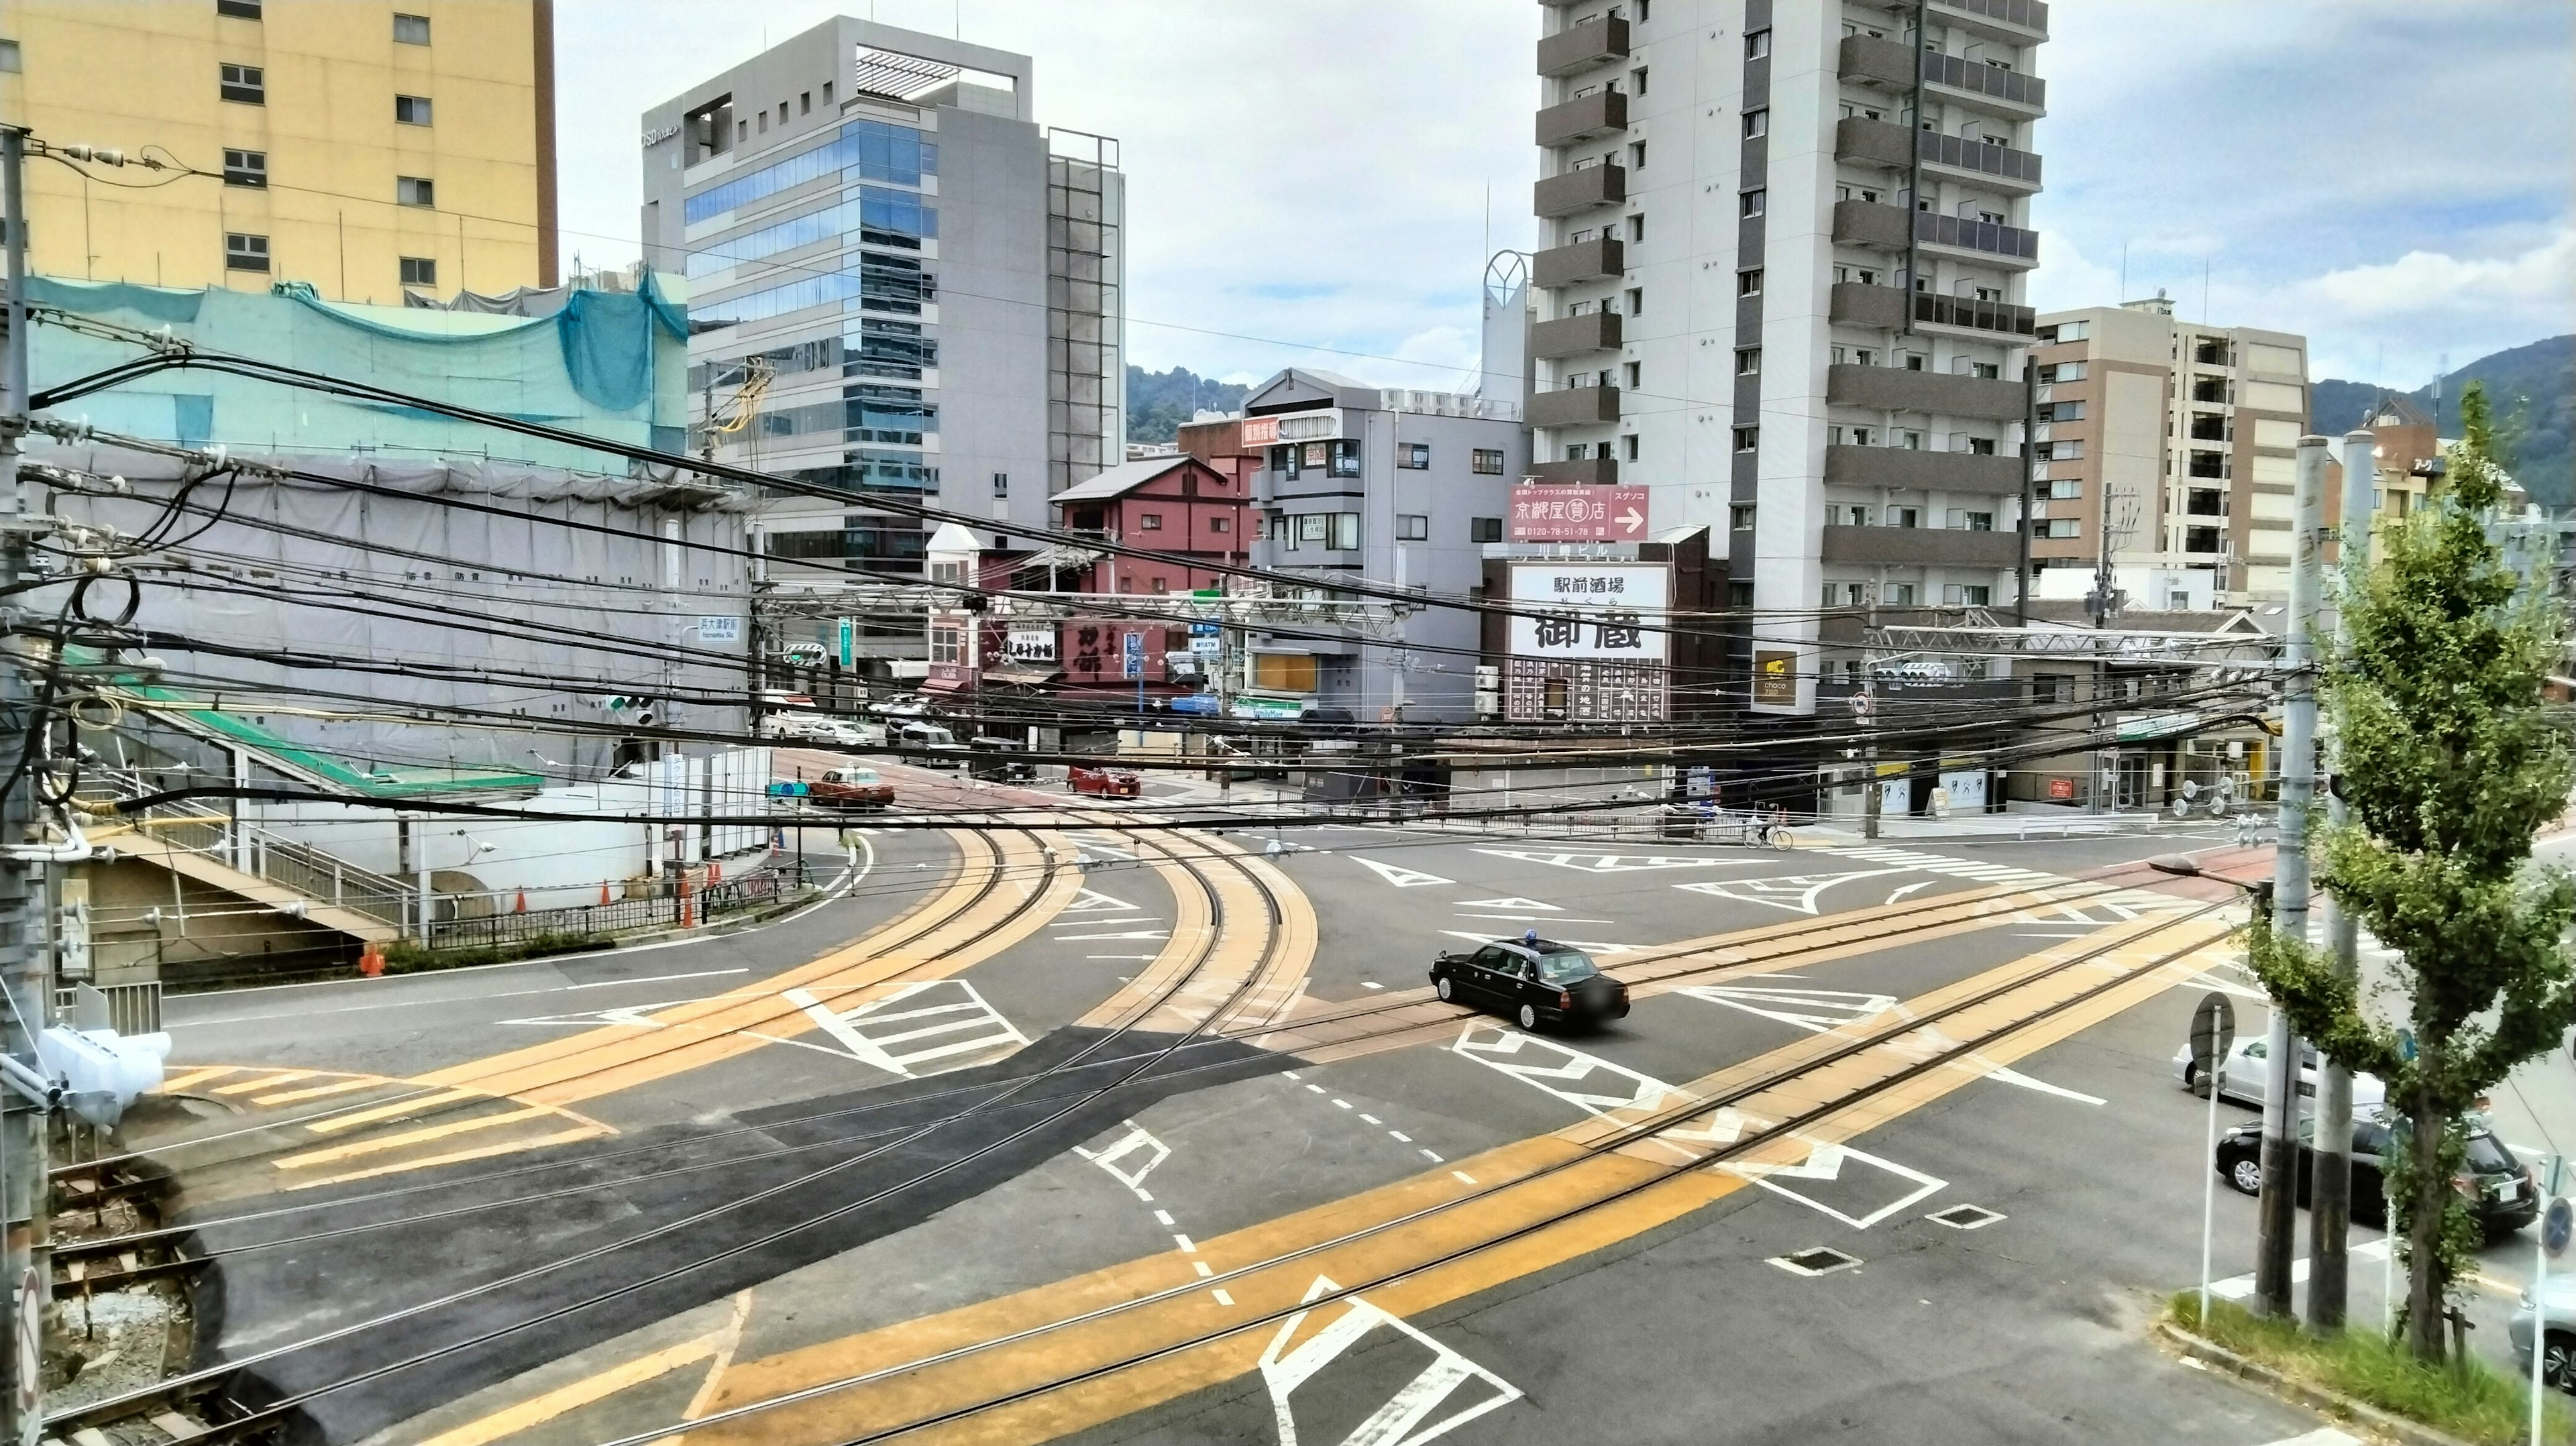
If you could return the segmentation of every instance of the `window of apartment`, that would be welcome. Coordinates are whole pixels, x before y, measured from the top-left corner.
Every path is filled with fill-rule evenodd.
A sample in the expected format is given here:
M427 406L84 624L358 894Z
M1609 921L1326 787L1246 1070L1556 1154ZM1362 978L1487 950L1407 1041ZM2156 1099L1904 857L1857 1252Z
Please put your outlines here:
M1972 377L1982 379L2000 379L2000 364L1977 362L1972 362L1969 366L1969 373Z
M1920 528L1921 522L1921 508L1912 506L1892 506L1884 509L1886 525L1899 528L1912 529Z
M268 183L266 156L264 152L233 149L226 148L223 153L224 170L223 181L226 185L254 188L265 188Z
M435 203L434 183L430 178L397 176L397 203L405 206L432 207Z
M2041 366L2037 380L2044 384L2085 380L2087 373L2087 364L2082 361L2068 361Z
M427 45L431 43L430 20L427 16L397 13L392 17L393 27L393 37L396 43Z
M1360 533L1360 514L1355 512L1329 514L1332 526L1330 546L1337 550L1356 550L1361 546Z
M1429 469L1430 463L1430 448L1428 443L1399 443L1396 449L1396 466L1402 469L1415 470Z
M1503 539L1503 519L1499 517L1471 517L1471 544L1500 543Z
M2040 345L2087 340L2089 323L2078 321L2035 328L2034 338Z
M1919 450L1923 449L1924 435L1920 430L1900 429L1895 432L1891 445L1907 450Z
M1647 94L1648 86L1648 68L1639 66L1630 72L1631 89L1634 95L1641 98ZM1640 21L1644 17L1640 14Z
M1928 369L1928 357L1920 353L1905 353L1902 359L1903 369L1910 371L1920 372Z
M1157 594L1167 593L1169 589L1169 579L1163 576L1157 576L1151 579L1151 592Z
M1294 477L1298 451L1297 447L1289 445L1274 445L1268 449L1268 469Z
M1505 454L1502 449L1473 449L1471 460L1471 470L1478 475L1501 475L1504 471Z
M1163 523L1162 515L1156 513L1140 513L1138 520L1139 529L1143 531L1156 531L1161 530Z
M2073 675L2059 674L2034 674L2031 680L2030 695L2033 703L2073 702L2075 692Z
M1980 210L1978 214L1980 221L1993 225L2003 225L2007 223L2007 217L2005 213Z
M437 284L436 259L406 256L399 258L400 284L405 287L434 288Z
M1762 352L1760 347L1737 348L1735 355L1735 370L1738 375L1752 375L1760 372Z
M2077 479L2053 479L2039 484L2039 497L2048 500L2076 500L2081 498L2081 482Z
M1321 546L1329 543L1331 528L1331 514L1312 513L1298 515L1293 519L1295 526L1292 542L1311 542Z
M395 118L399 124L427 126L432 124L432 102L430 98L417 96L397 95L395 99Z
M1953 606L1986 606L1990 603L1991 591L1990 586L1978 585L1946 584L1944 588L1944 603Z
M1766 191L1759 188L1746 190L1740 193L1740 217L1745 218L1759 217L1765 214L1766 202Z
M2002 302L2004 299L2002 289L1993 287L1978 286L1973 288L1975 299L1982 302Z
M225 237L225 263L228 270L254 271L264 273L270 270L270 249L268 236L239 233L227 233Z
M1954 508L1948 510L1948 524L1951 529L1985 532L1993 531L1994 514L1990 511L1980 511Z
M1330 443L1329 475L1335 477L1357 477L1361 475L1361 463L1360 444L1356 439L1340 439Z
M1642 288L1629 288L1625 293L1627 315L1634 317L1642 315Z
M750 132L750 120L746 117L737 119L737 141L747 140Z
M810 114L812 107L812 92L800 92L799 103L799 115Z
M1761 294L1763 287L1763 268L1755 267L1738 270L1738 296L1753 296Z
M1910 606L1916 602L1917 594L1917 585L1912 583L1888 583L1885 590L1885 600L1889 605Z
M1642 213L1630 214L1626 219L1627 233L1627 240L1631 242L1641 242L1645 239L1646 221Z
M1226 534L1229 530L1229 519L1223 515L1216 515L1207 519L1207 530L1212 534Z
M2065 401L2042 403L2036 408L2036 421L2046 423L2081 420L2085 414L2085 402L2079 398Z
M1629 434L1622 437L1622 444L1625 460L1632 462L1639 460L1639 438L1633 434Z
M1749 504L1737 504L1729 507L1730 530L1746 531L1753 530L1755 526L1756 506Z
M2042 521L2037 536L2052 539L2072 539L2080 536L2080 520L2072 518L2053 518Z
M0 40L0 73L21 73L23 69L23 57L20 43L13 39Z
M757 128L760 133L765 134L770 127L770 119L769 112L764 108L757 116L758 123Z
M1632 361L1624 364L1624 384L1627 389L1632 391L1640 389L1642 363Z
M263 18L262 0L216 0L217 15L257 21Z
M1628 146L1630 169L1642 170L1646 160L1647 147L1645 141L1635 141Z
M1844 504L1830 507L1827 514L1829 525L1858 526L1869 526L1872 509L1865 505Z
M1429 517L1423 514L1398 514L1396 518L1396 537L1402 541L1423 541L1429 538Z
M1734 450L1738 452L1751 452L1757 449L1759 426L1740 426L1733 428Z
M1767 27L1759 30L1749 31L1745 37L1745 59L1750 60L1762 59L1770 56L1771 31Z
M934 663L953 664L960 662L963 654L962 629L954 627L932 627L929 631L929 643L930 661Z
M1981 437L1966 437L1955 439L1960 443L1958 450L1977 455L1995 455L1995 443L1993 438Z
M222 62L219 71L219 94L222 101L259 105L265 105L264 72L262 68Z
M1742 136L1747 139L1758 138L1768 135L1768 111L1765 107L1744 111L1742 118Z
M1009 476L1007 472L991 473L992 496L1003 499L1009 495Z

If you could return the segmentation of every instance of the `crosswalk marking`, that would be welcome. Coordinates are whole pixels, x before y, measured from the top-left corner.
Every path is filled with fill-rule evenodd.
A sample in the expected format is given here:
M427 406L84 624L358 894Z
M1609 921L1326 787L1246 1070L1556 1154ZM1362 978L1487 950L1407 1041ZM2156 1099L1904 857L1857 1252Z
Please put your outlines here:
M803 987L782 991L782 997L799 1008L853 1057L901 1077L916 1077L922 1065L948 1060L941 1068L961 1068L974 1055L980 1063L1026 1045L1030 1042L967 981L953 978L905 984L848 1010L836 1009Z

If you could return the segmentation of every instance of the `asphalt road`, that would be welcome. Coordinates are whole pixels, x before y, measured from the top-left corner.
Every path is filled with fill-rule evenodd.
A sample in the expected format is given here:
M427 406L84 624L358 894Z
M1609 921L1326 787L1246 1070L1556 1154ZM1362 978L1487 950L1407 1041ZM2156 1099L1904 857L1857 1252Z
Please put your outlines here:
M1432 1041L1312 1065L1255 1047L1089 1030L1074 1023L1171 945L1181 907L1162 877L1108 835L1066 839L1091 861L1066 903L1019 943L927 987L994 1048L899 1072L821 1036L779 1041L582 1105L617 1133L495 1160L427 1164L395 1182L350 1183L293 1197L320 1210L206 1233L210 1247L357 1223L391 1227L232 1256L218 1273L226 1359L411 1306L418 1312L262 1370L267 1387L292 1393L485 1334L492 1339L318 1398L306 1415L320 1440L594 1442L666 1429L813 1370L855 1370L897 1341L932 1349L952 1320L1127 1298L1137 1270L1186 1286L1210 1250L1390 1192L1429 1189L1621 1103L1792 1048L1824 1030L2134 923L2138 910L2101 902L2020 910L1977 928L1913 939L1898 926L1759 976L1641 993L1631 1016L1595 1033L1526 1039L1494 1019L1458 1018ZM2319 1422L2167 1359L2142 1324L2198 1267L2203 1114L2168 1064L2197 987L2168 992L1697 1209L1400 1317L1363 1296L1248 1335L1243 1370L1207 1386L1142 1393L1143 1409L1067 1414L1001 1435L1111 1441L1921 1441L2271 1443ZM2035 885L2218 837L1927 841L1778 852L1678 844L1607 846L1337 826L1279 830L1273 862L1312 903L1317 923L1304 991L1316 1007L1360 1008L1422 987L1433 952L1531 928L1594 950L1607 966L1680 940L1901 910L1998 885ZM873 860L845 899L767 930L585 960L172 1002L181 1063L224 1062L413 1076L540 1037L739 990L842 945L918 901L952 859L937 833L869 835ZM2220 1191L2219 1274L2250 1265L2252 1202ZM996 798L966 783L889 767L911 797ZM693 1439L805 1439L804 1426L758 1418ZM2571 1133L2544 1072L2527 1133ZM1855 1262L1813 1274L1779 1262L1821 1246ZM2508 1289L2528 1274L2507 1245L2487 1268ZM2501 1340L2502 1295L2480 1305L2481 1343Z

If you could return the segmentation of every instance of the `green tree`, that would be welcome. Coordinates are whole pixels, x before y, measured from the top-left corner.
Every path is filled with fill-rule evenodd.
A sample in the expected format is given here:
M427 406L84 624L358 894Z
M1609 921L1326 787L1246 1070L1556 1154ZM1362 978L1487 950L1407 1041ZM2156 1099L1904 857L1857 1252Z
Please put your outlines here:
M2492 415L2482 387L2462 396L2463 439L2450 450L2437 504L2380 531L2376 563L2347 569L2340 594L2353 641L2325 666L2320 686L2337 730L2348 824L2315 831L2320 883L2394 954L2410 1051L2396 1025L2372 1019L2355 984L2338 977L2327 955L2258 924L2250 953L2255 971L2300 1032L2332 1059L2385 1080L2390 1107L2407 1118L2389 1170L2390 1208L2409 1272L2405 1325L2412 1353L2428 1362L2443 1358L2442 1316L2470 1236L2455 1187L2463 1115L2516 1065L2554 1046L2576 1016L2566 929L2576 913L2576 881L2530 860L2533 835L2567 808L2576 762L2541 693L2564 650L2564 621L2552 600L2520 587L2486 532L2502 493Z

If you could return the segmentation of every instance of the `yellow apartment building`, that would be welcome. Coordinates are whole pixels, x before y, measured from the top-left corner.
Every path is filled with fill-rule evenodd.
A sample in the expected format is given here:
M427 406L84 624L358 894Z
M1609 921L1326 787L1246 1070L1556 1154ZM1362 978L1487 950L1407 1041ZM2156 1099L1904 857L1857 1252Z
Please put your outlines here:
M126 164L29 159L30 264L37 273L71 279L263 290L275 281L308 282L326 299L398 304L405 289L438 294L555 285L558 268L551 0L0 0L0 121L26 126L44 147L114 147Z

